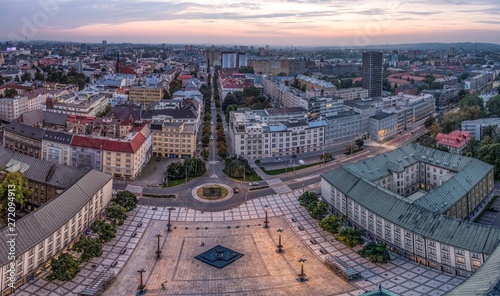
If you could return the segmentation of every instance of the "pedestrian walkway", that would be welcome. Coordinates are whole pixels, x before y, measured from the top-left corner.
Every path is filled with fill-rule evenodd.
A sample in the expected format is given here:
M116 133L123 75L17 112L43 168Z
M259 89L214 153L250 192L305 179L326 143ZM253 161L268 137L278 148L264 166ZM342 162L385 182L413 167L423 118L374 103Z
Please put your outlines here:
M70 281L64 282L55 280L51 281L45 280L49 273L43 273L41 277L27 283L17 289L14 295L23 296L43 295L58 296L76 296L88 286L102 271L107 270L117 275L129 259L141 238L149 222L148 218L144 217L144 207L139 207L127 213L128 217L124 224L119 227L115 238L103 246L103 252L101 256L97 258L93 258L88 262L80 266L81 270L76 277Z
M204 212L186 208L177 207L170 211L172 227L179 236L185 228L231 229L263 223L266 216L266 206L271 228L281 227L284 225L273 225L274 218L284 218L287 224L287 236L292 232L303 243L294 247L300 250L306 255L312 253L318 260L323 261L329 256L336 256L360 273L362 278L351 282L355 288L338 294L345 296L360 295L367 291L376 290L379 284L386 289L403 296L434 295L442 295L462 283L465 279L430 268L421 266L414 262L393 255L390 263L382 264L374 264L356 254L359 247L350 249L334 239L334 236L320 229L316 220L312 219L309 214L298 202L299 191L270 195L251 200L234 209L218 212ZM76 295L86 287L101 271L117 262L115 267L109 268L117 275L129 259L131 253L139 248L154 247L155 233L151 232L148 237L140 242L146 228L161 226L163 231L169 218L169 211L165 208L138 206L130 215L124 225L120 227L116 238L106 245L102 256L84 265L80 274L73 280L65 283L56 281L48 282L42 278L24 285L19 289L16 295ZM192 286L193 294L201 293L209 286ZM330 275L332 280L339 278L332 271ZM143 260L140 256L133 255L133 260ZM184 241L182 235L175 239L180 242ZM150 279L156 283L160 284L160 279ZM151 295L167 295L160 292ZM107 291L104 295L115 295ZM328 295L318 291L317 295ZM190 232L186 232L186 239ZM94 270L91 265L97 266Z

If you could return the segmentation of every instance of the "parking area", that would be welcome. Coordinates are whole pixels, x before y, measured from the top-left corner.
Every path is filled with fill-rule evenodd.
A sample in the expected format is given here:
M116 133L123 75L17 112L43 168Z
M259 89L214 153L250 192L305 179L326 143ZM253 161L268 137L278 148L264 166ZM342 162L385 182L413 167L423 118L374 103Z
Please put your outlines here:
M489 210L486 210L481 219L479 223L492 226L499 227L500 227L500 198L496 198L494 202L491 206Z

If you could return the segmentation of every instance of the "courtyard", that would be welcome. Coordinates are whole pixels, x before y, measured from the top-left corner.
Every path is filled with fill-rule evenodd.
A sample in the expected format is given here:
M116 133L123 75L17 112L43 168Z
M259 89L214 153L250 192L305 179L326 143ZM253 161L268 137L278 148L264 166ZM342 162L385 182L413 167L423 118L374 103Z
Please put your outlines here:
M282 217L271 217L269 221L270 227L266 229L261 224L262 220L253 220L203 223L195 222L184 222L175 224L176 229L167 234L165 220L151 220L133 255L111 287L107 290L105 295L134 295L140 280L137 270L144 269L144 282L148 295L271 295L337 295L358 289L356 287L338 277L323 264L302 242ZM194 257L218 245L221 245L244 255L221 270L196 259ZM306 283L298 280L301 266L298 259L307 259L304 269L307 279ZM277 229L283 229L283 237L284 253L277 253L278 237ZM161 258L156 260L157 234L163 234L160 240ZM164 283L165 290L161 289Z

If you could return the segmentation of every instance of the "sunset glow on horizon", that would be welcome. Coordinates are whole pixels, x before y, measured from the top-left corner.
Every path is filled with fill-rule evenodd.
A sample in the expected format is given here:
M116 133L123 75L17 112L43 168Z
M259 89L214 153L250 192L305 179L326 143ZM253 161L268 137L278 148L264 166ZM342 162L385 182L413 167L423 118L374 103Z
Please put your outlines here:
M447 0L417 1L380 1L345 0L335 1L322 0L256 1L249 3L238 0L199 1L135 0L91 0L87 1L67 0L38 0L34 6L33 1L21 0L2 0L0 15L2 22L0 29L0 40L18 39L99 42L104 39L110 42L131 42L213 44L229 44L233 43L253 45L342 45L361 46L390 43L445 42L477 42L500 43L500 23L498 19L500 4L497 0L485 0L465 2Z

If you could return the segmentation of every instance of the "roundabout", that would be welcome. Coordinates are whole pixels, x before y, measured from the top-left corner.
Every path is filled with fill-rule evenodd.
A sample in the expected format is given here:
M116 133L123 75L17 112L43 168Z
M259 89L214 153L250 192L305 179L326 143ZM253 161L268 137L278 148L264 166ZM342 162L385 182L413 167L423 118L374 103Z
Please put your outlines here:
M232 188L224 184L208 183L195 187L191 192L194 199L201 202L208 203L215 203L225 201L233 197L233 192Z

